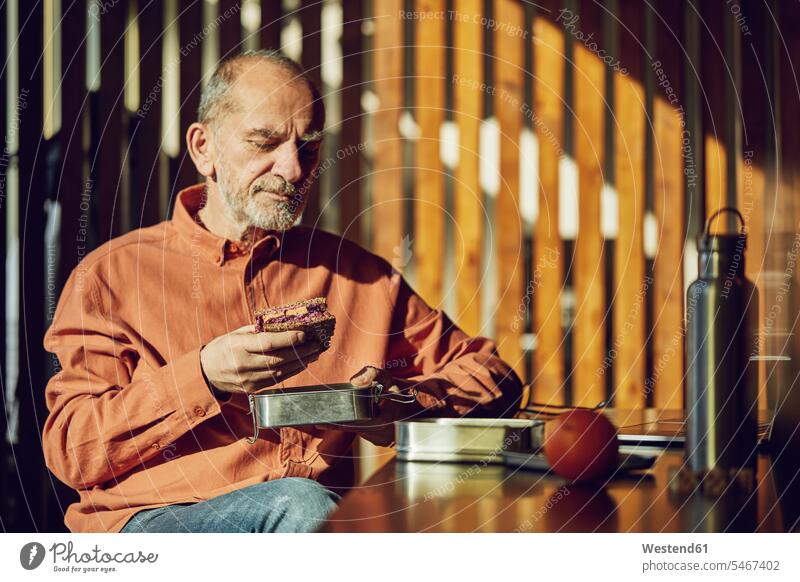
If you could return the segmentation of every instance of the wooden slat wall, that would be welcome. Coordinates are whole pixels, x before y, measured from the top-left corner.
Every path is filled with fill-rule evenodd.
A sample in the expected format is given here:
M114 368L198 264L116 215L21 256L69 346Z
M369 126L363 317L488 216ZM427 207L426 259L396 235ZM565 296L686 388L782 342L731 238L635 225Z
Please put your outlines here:
M573 270L576 301L576 312L574 324L574 361L573 404L585 406L594 406L605 398L605 386L602 376L598 374L605 351L605 330L606 318L604 287L603 241L600 229L600 206L605 164L606 65L584 45L576 43L574 57L575 154L579 173L579 211L580 219ZM588 35L593 33L599 44L603 44L603 11L593 0L581 0L578 13Z
M475 20L480 18L483 13L481 0L455 0L453 9L460 15L452 24L454 31L454 120L458 127L459 139L458 159L454 179L455 249L457 308L455 321L469 334L477 334L481 328L480 304L482 240L483 234L483 198L479 183L479 150L480 123L483 113L484 92L479 89L484 82L482 42L482 27Z
M490 306L501 355L524 374L520 339L534 351L527 381L534 401L592 405L604 398L605 378L611 377L616 406L683 405L683 320L689 236L695 236L700 222L720 206L736 204L745 216L748 232L747 275L760 286L761 355L797 355L799 333L790 353L776 342L796 324L798 268L788 271L799 225L800 139L793 126L799 103L795 65L800 58L797 2L743 0L738 4L658 0L649 7L635 0L544 0L531 7L518 0L378 0L367 2L301 1L302 61L319 81L323 8L341 9L343 70L339 151L347 153L335 162L340 192L322 192L340 220L324 222L403 268L408 260L402 239L411 237L415 287L430 304L454 306L448 314L469 334L492 333L480 306ZM10 278L4 290L19 290L21 312L18 386L5 389L24 416L42 408L30 395L40 393L48 367L39 342L48 317L41 264L46 209L61 208L58 285L92 247L131 228L165 219L174 192L195 182L197 175L183 145L183 133L196 114L204 43L218 40L221 57L237 49L244 40L240 0L220 0L215 14L233 13L216 23L218 35L203 30L202 1L135 0L139 55L127 80L123 38L130 2L105 3L99 12L100 81L85 78L93 67L87 42L86 2L47 1L19 3L19 53L3 68L5 135L12 146L8 114L16 97L8 64L19 60L19 90L24 90L19 151L3 155L3 211L2 232ZM177 6L180 49L180 151L168 160L162 139L169 62L162 63L165 5ZM562 241L559 232L559 189L564 156L574 155L578 170L578 226L576 243ZM530 225L520 218L519 136L525 127L533 130L538 209ZM246 44L278 48L286 22L281 2L261 0L261 27ZM482 191L481 153L500 159L500 191ZM45 470L25 469L22 487L31 486L33 512L44 514L49 502L35 484ZM616 237L600 227L604 193L617 192ZM480 137L486 114L500 125L500 150L493 153ZM125 110L124 82L138 81L138 111ZM699 23L698 52L689 63L683 50L693 43L686 17ZM44 123L52 99L60 99L62 125ZM61 29L57 60L45 45L54 26ZM414 139L416 168L403 168L407 139ZM27 416L19 429L35 444L38 428ZM372 156L371 192L365 191L364 156ZM55 62L61 62L61 91L48 76ZM406 102L406 73L415 75L412 102ZM19 224L21 263L15 272L15 235ZM794 279L790 298L780 298L786 277ZM8 7L1 3L2 35L6 39ZM403 184L413 184L414 201L404 202ZM655 241L644 238L645 221L655 228ZM19 524L28 519L20 505L12 513ZM319 212L313 204L304 219L315 223ZM443 126L454 141L440 149ZM700 189L683 174L690 163ZM489 231L483 222L486 208L495 219ZM617 59L627 74L608 70ZM3 455L27 453L4 445ZM533 18L533 29L526 29L525 8ZM13 366L1 349L4 372ZM452 191L452 219L444 214ZM533 103L524 103L530 81ZM45 51L46 70L36 63ZM534 336L521 336L529 322ZM656 253L644 255L646 240ZM426 18L408 18L407 9ZM64 20L53 19L59 5ZM413 37L417 47L402 46Z
M532 398L537 401L552 404L565 404L561 299L563 276L563 246L558 234L559 159L563 152L564 104L562 100L565 80L564 33L553 20L560 7L556 1L544 2L534 18L533 34L534 42L534 113L537 117L535 131L539 146L539 176L540 182L539 217L535 225L532 272L542 271L541 284L533 293L533 326L538 339L534 354Z
M456 267L454 319L469 333L481 333L482 276L490 258L483 256L483 195L479 181L480 123L490 96L503 136L500 154L502 185L497 202L495 261L499 282L495 327L502 355L522 373L519 327L513 325L517 306L526 300L520 265L522 234L518 223L518 136L525 120L511 104L523 99L524 75L533 75L533 128L538 139L539 215L535 223L529 271L541 276L530 300L536 341L531 378L536 400L565 402L564 379L572 373L572 403L591 404L603 398L601 368L613 376L618 405L638 406L649 400L660 406L680 406L684 355L676 346L683 310L682 247L686 236L682 144L683 133L684 11L698 11L703 22L700 33L703 136L704 215L729 202L734 191L751 234L747 265L751 279L757 279L767 261L763 205L749 201L770 184L761 166L769 163L765 102L772 97L761 81L763 57L771 34L758 1L743 2L747 32L725 7L666 1L654 4L655 52L646 60L642 52L644 11L638 2L581 0L567 4L580 18L568 24L562 5L550 0L537 9L532 31L527 36L514 32L524 25L520 2L495 0L490 14L496 26L491 47L482 47L487 25L480 0L420 0L416 3L375 1L372 18L374 49L371 75L379 106L374 118L375 174L371 208L361 209L361 155L349 155L339 162L339 230L362 241L362 209L374 224L367 244L393 261L404 236L402 179L403 141L399 128L403 106L403 31L415 26L415 119L420 132L416 146L414 250L418 290L436 306L445 300L444 214L425 210L444 207L445 176L439 153L440 131L445 118L445 84L451 83L459 152L453 175ZM101 33L101 82L90 124L97 156L92 162L95 244L139 224L151 224L162 218L171 193L195 180L196 173L182 150L175 183L160 180L161 82L162 6L151 0L138 0L140 109L131 119L130 170L122 171L127 139L121 100L123 8L103 10ZM363 4L344 2L341 146L361 146L363 14ZM197 103L202 30L201 3L197 0L179 5L180 40L186 54L181 59L181 129L192 120ZM572 257L566 257L558 232L559 160L569 139L562 131L570 114L578 169L580 226ZM643 248L645 167L643 158L649 130L654 145L652 206L658 233L651 290L645 277ZM606 297L603 264L607 259L599 225L603 183L615 188L619 197L618 238L613 245L611 295ZM319 81L321 2L305 2L298 13L303 30L303 63ZM72 199L83 189L82 127L73 122L74 140L64 136L64 175L70 177ZM652 106L652 129L646 128L643 83L655 58L676 99L673 103L657 85ZM262 2L260 39L262 46L278 46L283 22L280 3ZM565 264L571 264L574 298L571 348L564 341L562 296ZM219 22L220 55L236 49L242 38L240 12ZM605 86L607 67L579 36L589 34L630 72L613 74L613 89ZM66 119L81 115L80 86L74 74L66 79L69 96L62 100ZM751 91L743 92L741 105L733 99L726 64ZM606 10L620 18L616 44L602 32ZM84 67L83 53L68 34L64 49L78 53L63 66ZM643 293L653 293L652 329L645 329ZM525 41L533 39L533 70L524 71ZM573 36L574 67L564 63L567 32ZM451 50L456 79L443 79L447 51ZM436 17L419 20L400 18L406 8ZM733 41L741 44L741 64L729 65ZM565 103L567 72L574 83L573 103ZM216 14L240 7L236 0L223 0ZM652 362L646 370L643 345L652 342ZM484 79L486 59L493 61L494 78ZM602 122L609 106L616 120L612 128ZM609 132L615 135L613 152L604 148ZM74 224L62 230L62 238L74 235ZM452 49L444 47L449 30L455 43ZM317 220L313 204L305 219ZM614 172L604 175L610 157ZM762 296L761 321L767 316ZM615 101L603 102L609 91ZM64 217L75 211L67 204Z

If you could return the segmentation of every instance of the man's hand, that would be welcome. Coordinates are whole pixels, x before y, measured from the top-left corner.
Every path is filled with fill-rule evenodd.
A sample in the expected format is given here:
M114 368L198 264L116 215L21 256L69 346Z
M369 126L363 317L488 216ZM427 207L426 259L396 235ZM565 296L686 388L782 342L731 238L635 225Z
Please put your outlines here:
M306 341L304 332L290 331L275 333L268 332L256 333L254 325L247 325L227 334L217 337L205 346L200 353L201 366L206 379L213 388L219 391L232 393L236 392L253 393L281 382L297 374L319 358L321 347L317 340Z
M339 430L358 432L360 436L378 446L391 446L394 442L394 422L411 417L420 410L419 404L406 404L388 400L380 400L380 414L372 419L334 426ZM410 387L412 383L395 379L385 370L370 366L365 366L350 379L350 383L358 387L368 387L374 382L380 383L386 392L399 393L404 389Z

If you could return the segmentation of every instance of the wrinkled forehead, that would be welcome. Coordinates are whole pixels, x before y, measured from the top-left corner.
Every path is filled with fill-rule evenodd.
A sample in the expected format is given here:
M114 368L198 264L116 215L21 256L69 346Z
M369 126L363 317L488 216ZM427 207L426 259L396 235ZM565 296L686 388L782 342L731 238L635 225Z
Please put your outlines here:
M282 67L269 63L245 64L231 87L229 97L234 105L233 114L238 125L269 127L295 131L300 134L323 130L324 116L321 99L316 98L308 82Z

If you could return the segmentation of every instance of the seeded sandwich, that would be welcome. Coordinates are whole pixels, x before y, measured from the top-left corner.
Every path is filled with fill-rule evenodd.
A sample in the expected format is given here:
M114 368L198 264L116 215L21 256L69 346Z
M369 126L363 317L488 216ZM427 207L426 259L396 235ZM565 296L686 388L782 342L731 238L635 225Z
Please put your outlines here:
M308 339L314 339L320 343L323 351L328 349L335 329L335 316L328 311L326 298L322 297L313 298L281 306L259 310L255 314L255 326L256 332L281 332L290 330L297 331L304 331Z

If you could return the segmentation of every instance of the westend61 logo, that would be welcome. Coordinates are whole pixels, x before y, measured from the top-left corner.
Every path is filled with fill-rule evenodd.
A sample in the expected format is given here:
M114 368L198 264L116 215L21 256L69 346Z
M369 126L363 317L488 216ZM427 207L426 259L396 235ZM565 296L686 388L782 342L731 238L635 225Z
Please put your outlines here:
M53 561L53 570L57 572L88 573L93 572L108 573L117 571L116 564L136 564L155 563L160 555L156 553L130 552L118 552L114 553L106 552L96 545L88 551L82 552L75 552L72 541L65 543L54 543L47 551L41 543L31 542L24 545L20 552L20 563L25 570L32 570L40 566L49 551Z

